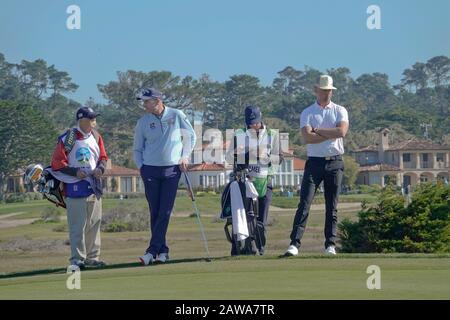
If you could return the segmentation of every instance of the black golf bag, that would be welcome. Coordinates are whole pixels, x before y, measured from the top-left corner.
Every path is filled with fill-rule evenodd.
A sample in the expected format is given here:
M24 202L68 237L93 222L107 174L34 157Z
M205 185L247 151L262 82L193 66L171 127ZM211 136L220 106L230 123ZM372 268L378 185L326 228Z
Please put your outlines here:
M246 187L245 182L246 176L246 170L243 170L231 175L230 183L227 184L222 194L221 201L222 210L220 217L226 221L224 229L227 240L231 243L231 255L255 255L259 253L256 244L259 231L257 227L258 205L258 199L254 200L246 197ZM249 237L244 240L238 240L236 236L229 230L233 223L232 216L230 187L232 182L238 181L245 210L248 229L249 233Z
M33 188L33 190L42 194L44 198L58 206L66 208L66 204L63 197L62 192L62 182L57 179L50 173L49 168L51 167L46 167L45 169L40 165L33 164L27 167L24 174L24 184L30 184Z

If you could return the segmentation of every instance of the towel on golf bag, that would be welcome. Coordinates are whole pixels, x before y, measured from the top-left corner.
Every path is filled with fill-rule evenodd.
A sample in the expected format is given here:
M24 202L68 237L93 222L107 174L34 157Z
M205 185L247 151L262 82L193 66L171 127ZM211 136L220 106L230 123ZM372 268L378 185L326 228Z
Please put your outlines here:
M52 174L55 178L62 182L67 183L75 183L79 182L83 180L87 181L90 185L97 199L100 199L103 194L103 191L101 179L98 179L93 176L93 170L85 168L80 169L88 176L86 178L82 179L65 174L59 171L55 171L50 168L46 168L45 170L46 170Z
M240 241L244 240L249 237L249 233L248 229L245 209L239 184L237 181L233 181L230 186L231 205L232 217L232 226L233 234L237 235L237 239Z
M247 198L251 198L253 200L257 200L259 195L253 183L246 178L245 182L246 190L246 196Z

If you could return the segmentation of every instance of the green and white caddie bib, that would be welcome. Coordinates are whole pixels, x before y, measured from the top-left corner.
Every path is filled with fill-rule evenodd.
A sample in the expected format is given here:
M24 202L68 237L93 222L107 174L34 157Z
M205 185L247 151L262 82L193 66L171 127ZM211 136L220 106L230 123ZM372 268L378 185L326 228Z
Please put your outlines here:
M260 151L261 146L265 146L267 154L267 157L270 157L272 149L273 139L274 134L272 130L264 128L259 130L259 138L254 135L252 137L252 130L241 129L236 130L236 137L239 145L239 141L244 141L246 135L248 138L247 140L249 144L246 148ZM249 175L257 191L260 198L265 196L267 190L268 180L273 173L273 169L269 162L267 163L255 162L257 161L251 162L251 160L248 164Z

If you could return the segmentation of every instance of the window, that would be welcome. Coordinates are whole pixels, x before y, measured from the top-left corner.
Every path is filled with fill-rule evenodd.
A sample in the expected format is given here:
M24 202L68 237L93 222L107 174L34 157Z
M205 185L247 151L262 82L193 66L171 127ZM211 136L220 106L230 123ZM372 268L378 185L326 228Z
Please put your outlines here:
M427 162L428 160L428 154L426 153L424 154L422 154L422 158L424 162Z
M204 179L203 175L200 175L199 178L199 185L203 187L204 185Z
M131 193L132 191L132 178L130 177L121 177L121 193Z
M437 153L436 157L436 161L439 162L444 162L444 153Z
M410 162L411 160L411 154L409 153L404 153L403 156L403 161L406 162Z
M281 166L281 172L290 172L291 170L292 160L287 160L283 161L283 162Z
M285 172L286 170L285 169L286 165L286 161L282 161L284 162L282 163L280 172Z

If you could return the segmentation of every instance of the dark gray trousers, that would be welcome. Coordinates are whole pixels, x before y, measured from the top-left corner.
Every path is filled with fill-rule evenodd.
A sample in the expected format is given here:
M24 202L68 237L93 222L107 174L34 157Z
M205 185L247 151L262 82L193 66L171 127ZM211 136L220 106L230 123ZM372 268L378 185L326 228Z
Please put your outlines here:
M344 166L342 158L340 156L332 160L327 160L324 158L319 158L309 157L305 165L305 169L301 187L300 200L295 216L293 224L293 228L290 237L291 241L291 245L295 245L298 249L301 245L301 240L305 230L311 204L318 187L323 180L324 186L325 204L326 208L324 233L325 237L325 248L331 245L335 245L337 233L337 207L339 194L342 181Z

